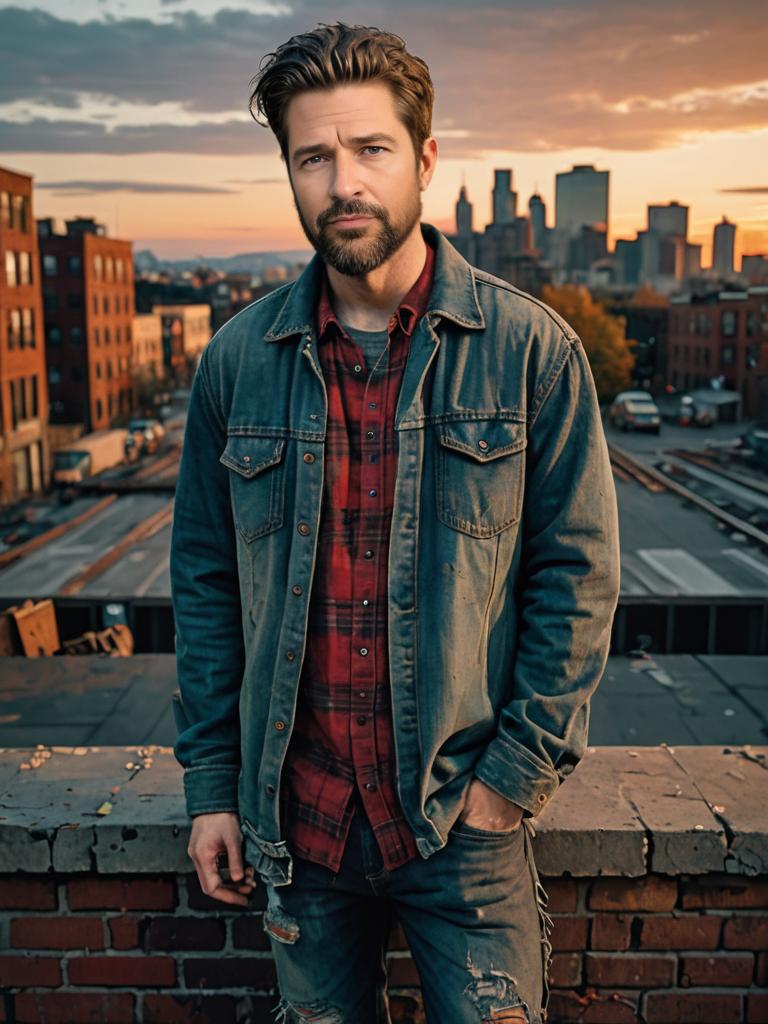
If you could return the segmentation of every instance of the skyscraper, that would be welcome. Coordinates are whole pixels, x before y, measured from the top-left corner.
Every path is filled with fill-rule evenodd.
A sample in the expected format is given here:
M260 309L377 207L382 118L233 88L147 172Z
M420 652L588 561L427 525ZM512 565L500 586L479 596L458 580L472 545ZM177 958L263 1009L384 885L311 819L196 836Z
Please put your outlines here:
M512 190L512 169L494 169L494 184L492 196L492 223L498 226L514 222L517 214L517 193Z
M463 238L471 237L473 229L473 205L468 201L466 185L462 185L460 189L459 197L455 205L456 229L457 235Z
M722 221L715 225L713 233L713 252L712 269L724 276L732 275L734 271L734 250L736 225L723 216Z
M648 205L648 230L664 237L678 237L687 240L688 218L688 207L682 205L675 200L665 205Z
M561 172L556 175L555 223L557 231L562 231L571 237L577 236L584 226L607 233L608 219L609 171L596 171L593 165L575 165L570 172Z
M546 247L546 208L543 199L537 191L529 198L529 212L532 234L533 246L539 250L544 251Z

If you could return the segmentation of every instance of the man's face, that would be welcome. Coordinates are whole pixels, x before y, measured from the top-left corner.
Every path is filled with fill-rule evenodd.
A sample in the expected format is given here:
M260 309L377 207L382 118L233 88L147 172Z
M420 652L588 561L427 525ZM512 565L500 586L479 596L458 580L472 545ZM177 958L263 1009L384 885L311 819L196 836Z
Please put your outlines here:
M420 222L422 210L421 193L428 183L435 165L429 153L417 163L411 136L397 115L391 89L384 82L347 84L328 90L315 90L294 96L286 111L289 175L295 204L304 233L322 258L340 273L351 276L366 275L391 257Z

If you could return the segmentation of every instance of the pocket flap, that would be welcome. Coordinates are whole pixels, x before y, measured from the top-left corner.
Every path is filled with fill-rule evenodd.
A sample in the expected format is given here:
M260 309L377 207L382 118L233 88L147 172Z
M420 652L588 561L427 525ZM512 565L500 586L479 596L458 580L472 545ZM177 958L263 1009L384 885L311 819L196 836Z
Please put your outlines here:
M285 438L233 435L228 437L225 448L218 460L243 476L250 478L267 468L279 462L282 458L285 446Z
M440 442L443 446L462 452L483 463L524 449L527 443L526 424L522 422L499 420L478 420L474 421L454 421L438 424L438 434Z

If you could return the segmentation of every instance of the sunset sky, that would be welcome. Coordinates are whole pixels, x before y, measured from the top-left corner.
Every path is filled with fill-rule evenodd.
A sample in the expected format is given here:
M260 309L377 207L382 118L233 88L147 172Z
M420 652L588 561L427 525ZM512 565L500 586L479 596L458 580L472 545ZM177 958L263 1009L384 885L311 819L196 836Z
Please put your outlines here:
M475 229L489 222L493 167L512 167L520 213L537 185L554 225L554 174L582 162L610 171L609 243L646 227L646 204L677 200L690 206L689 238L704 245L704 264L710 264L712 226L724 215L737 224L736 253L768 252L768 27L765 0L607 2L603 0L479 0L390 0L385 4L200 0L44 0L0 6L0 164L35 176L35 216L95 216L113 234L166 258L306 247L274 136L248 114L249 83L263 55L294 34L333 20L377 25L402 35L411 51L427 60L437 92L432 131L439 142L439 164L424 201L424 220L453 231L453 207L463 175L475 208Z

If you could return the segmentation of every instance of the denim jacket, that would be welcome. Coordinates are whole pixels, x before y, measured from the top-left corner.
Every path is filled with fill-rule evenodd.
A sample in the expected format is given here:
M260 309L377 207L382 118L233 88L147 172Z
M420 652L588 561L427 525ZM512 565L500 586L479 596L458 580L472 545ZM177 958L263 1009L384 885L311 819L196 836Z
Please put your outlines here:
M399 797L422 858L442 849L474 776L535 817L585 752L590 699L605 668L619 587L618 523L615 490L591 372L579 337L553 309L525 292L470 265L436 228L421 224L437 251L431 300L411 339L395 420L398 456L388 569L388 647ZM175 499L170 566L179 690L173 700L178 732L173 754L183 767L187 815L226 811L238 813L248 862L277 886L292 881L292 858L280 829L279 796L281 772L292 730L305 645L323 490L327 397L316 347L315 305L322 264L315 254L300 277L246 307L227 322L205 347L193 380Z

